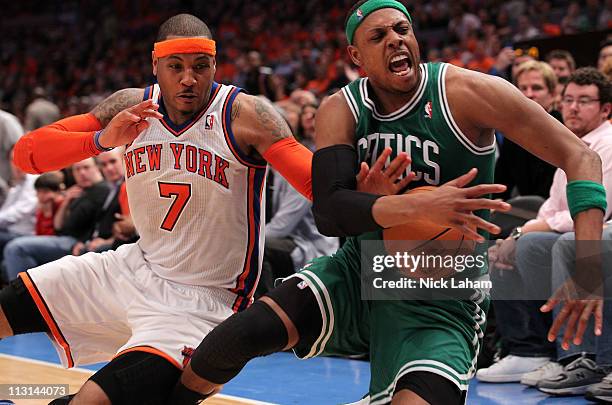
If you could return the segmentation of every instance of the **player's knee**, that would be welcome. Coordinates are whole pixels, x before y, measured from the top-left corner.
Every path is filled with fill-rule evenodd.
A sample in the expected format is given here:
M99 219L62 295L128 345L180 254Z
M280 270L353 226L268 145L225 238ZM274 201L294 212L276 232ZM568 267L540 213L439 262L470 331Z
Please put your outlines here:
M107 395L104 391L98 384L93 381L89 380L84 384L76 395L72 399L69 403L71 405L111 405L111 401Z
M90 378L90 382L104 392L106 398L110 399L109 403L118 404L136 404L159 405L166 404L170 394L180 377L180 370L167 360L157 355L138 351L133 351L121 355L117 357Z
M208 334L193 354L190 364L195 374L215 384L224 384L237 375L247 362L255 357L267 355L282 350L287 343L287 331L284 324L277 314L265 303L257 301L248 309L242 312L231 316Z
M48 327L21 278L17 278L0 291L0 308L3 312L0 315L0 337L37 332L48 332Z

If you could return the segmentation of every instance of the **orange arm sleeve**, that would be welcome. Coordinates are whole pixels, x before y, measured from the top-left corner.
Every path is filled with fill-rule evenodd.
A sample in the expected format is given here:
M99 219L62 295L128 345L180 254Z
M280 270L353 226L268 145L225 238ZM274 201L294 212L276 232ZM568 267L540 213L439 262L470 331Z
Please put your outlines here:
M121 214L125 216L129 216L130 214L130 210L128 200L126 185L126 181L125 183L124 181L120 188L119 193L118 199L120 207L121 213Z
M263 157L299 192L312 202L312 152L304 146L298 143L293 137L280 140L272 145L263 153Z
M14 164L27 173L40 173L60 169L82 160L96 155L102 152L95 146L94 139L95 131L101 130L102 126L95 116L90 113L66 118L49 125L30 132L19 139L14 148Z

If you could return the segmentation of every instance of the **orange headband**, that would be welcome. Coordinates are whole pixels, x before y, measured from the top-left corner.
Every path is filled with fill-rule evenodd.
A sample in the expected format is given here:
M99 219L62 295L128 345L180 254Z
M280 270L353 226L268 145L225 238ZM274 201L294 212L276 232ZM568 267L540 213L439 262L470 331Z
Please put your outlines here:
M172 54L199 53L202 53L214 56L216 55L216 45L214 40L205 38L177 38L154 43L154 51L155 57L160 58L168 56Z

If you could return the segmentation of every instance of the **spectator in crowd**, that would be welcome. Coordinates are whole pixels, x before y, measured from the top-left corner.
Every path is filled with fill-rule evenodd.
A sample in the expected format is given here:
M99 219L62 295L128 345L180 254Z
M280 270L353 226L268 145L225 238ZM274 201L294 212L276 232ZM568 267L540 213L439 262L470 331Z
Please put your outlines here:
M541 391L553 395L581 395L586 393L586 398L599 402L603 402L612 397L612 305L609 295L604 295L602 314L603 318L603 328L600 335L596 337L593 331L594 325L590 321L582 342L578 345L564 343L561 338L557 338L557 362L551 362L545 367L524 375L521 381L530 385L535 386ZM575 232L569 232L559 236L552 249L552 287L553 291L562 286L574 273L573 269L581 264L580 259L576 258ZM612 266L612 228L609 221L604 227L602 239L604 294L609 294L612 290ZM608 136L612 135L612 126L608 123ZM556 317L560 311L555 308L554 312Z
M603 69L605 64L608 60L612 59L612 39L608 39L602 43L599 54L597 65L598 70L602 71L603 73Z
M558 82L564 85L575 70L576 66L575 61L572 55L569 51L557 49L548 53L546 57L546 61L552 68L557 78Z
M314 104L307 104L303 105L300 111L299 118L299 123L298 128L296 133L301 143L313 151L315 150L315 143L314 139L315 135L315 116L318 105Z
M86 242L79 241L72 247L72 255L80 255L89 252L100 252L114 248L116 240L113 235L113 224L117 219L116 215L121 213L120 196L125 193L124 176L124 168L120 149L115 149L110 151L101 153L96 159L107 185L110 190L101 208L102 212L100 217L96 222L94 230L90 238Z
M507 185L507 191L500 195L500 198L507 199L516 195L536 195L544 199L548 198L550 187L552 183L555 167L531 154L510 140L504 139L496 165L494 182ZM553 108L557 83L556 77L551 66L544 62L534 61L528 61L519 66L515 79L517 87L527 97L540 105L555 118L561 121L561 114Z
M557 86L555 92L555 108L560 109L561 105L561 95L564 85L566 84L569 77L575 70L575 61L571 53L565 50L556 49L550 52L546 57L546 61L550 64L554 71L557 78Z
M35 219L35 213L37 200L34 185L37 176L24 173L21 169L12 164L12 149L8 157L8 161L11 162L12 175L10 181L10 187L6 198L4 202L0 207L0 264L4 258L2 252L7 243L16 238L34 233Z
M336 251L339 245L338 238L332 238L321 235L317 229L311 209L312 203L300 194L277 172L271 169L267 181L267 197L266 216L270 218L266 225L266 233L264 255L260 279L257 289L257 295L260 296L273 289L275 279L287 277L297 271L309 261L322 255L329 255Z
M519 17L518 22L518 31L513 37L514 42L526 41L532 39L540 35L539 30L532 24L529 15L524 14Z
M18 273L58 259L72 252L73 246L79 241L83 242L89 240L94 230L96 223L102 212L102 208L109 191L93 158L89 158L74 164L72 170L76 184L66 191L65 197L54 218L54 227L56 231L56 236L25 236L14 239L7 244L4 249L6 271L9 280L16 278Z
M26 132L28 132L52 123L60 119L60 112L57 105L47 99L45 90L41 87L36 87L33 94L36 98L27 106L25 114L24 126Z
M8 112L0 110L0 189L8 190L8 185L11 178L11 166L9 156L15 143L24 133L23 129L17 118ZM0 200L4 200L7 195L3 193Z
M498 328L504 346L509 355L490 367L478 371L477 378L482 381L493 382L505 382L520 381L524 375L531 378L524 382L533 384L534 376L526 374L536 370L541 374L548 373L555 366L550 364L556 353L555 345L547 340L547 332L551 324L550 314L540 312L542 298L551 296L551 252L555 243L562 234L573 230L573 222L569 209L565 192L567 180L563 170L556 170L549 197L540 209L537 218L515 229L512 235L489 249L490 268L493 285L492 295ZM603 181L608 197L608 208L604 218L609 218L612 210L612 125L608 120L612 107L611 85L609 80L594 68L580 68L571 76L563 92L563 119L566 126L592 149L599 154L602 161ZM557 353L558 357L563 361L563 353ZM506 301L513 294L514 301ZM525 295L517 296L517 290ZM565 372L573 371L566 368Z
M63 173L59 171L54 171L41 174L34 183L38 204L36 215L35 234L50 236L56 234L54 226L54 218L64 199L62 192L63 188Z
M272 77L273 72L271 68L263 65L262 61L262 57L260 53L254 50L247 53L247 67L246 76L244 84L244 88L247 93L254 95L263 95L272 101L276 101L276 91Z

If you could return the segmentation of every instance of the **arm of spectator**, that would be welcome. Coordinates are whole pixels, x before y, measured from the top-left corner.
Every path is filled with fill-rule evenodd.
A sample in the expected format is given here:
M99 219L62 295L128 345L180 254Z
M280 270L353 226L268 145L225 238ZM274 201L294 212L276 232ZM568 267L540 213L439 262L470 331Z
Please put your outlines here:
M281 193L280 198L274 200L279 200L279 206L271 220L266 226L266 236L278 238L285 238L292 234L295 227L304 217L309 211L311 207L311 203L297 192L294 188L287 184L285 179L281 177L280 182L285 183L280 185L273 191Z
M29 173L40 173L53 170L58 170L71 164L96 155L102 151L101 146L117 146L108 143L108 139L102 140L104 134L100 134L98 145L96 144L95 137L96 132L107 126L113 117L120 112L127 114L125 109L132 108L142 100L144 93L144 89L124 89L113 94L93 109L90 113L66 118L31 132L19 139L15 146L14 155L14 162L21 169ZM146 114L147 108L142 111L138 111L138 120L147 116L157 117L157 112ZM110 132L111 138L116 130ZM110 138L108 133L105 138Z
M31 217L35 215L35 211L38 201L34 189L30 190L26 192L22 193L18 202L0 212L0 228L15 224L28 217Z
M82 188L76 185L74 185L68 189L65 194L64 199L60 205L54 217L53 225L56 231L63 229L65 220L70 211L69 208L71 202L82 194Z
M137 235L137 231L133 222L131 216L127 215L115 214L117 221L114 222L112 230L113 230L113 237L119 240L126 241Z
M93 252L97 251L100 248L104 246L108 246L113 244L115 240L115 238L113 237L106 239L98 237L86 242L85 247L86 247L88 251Z

